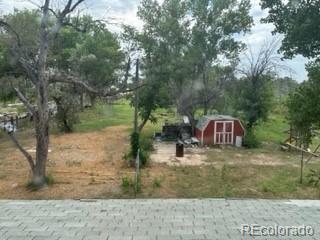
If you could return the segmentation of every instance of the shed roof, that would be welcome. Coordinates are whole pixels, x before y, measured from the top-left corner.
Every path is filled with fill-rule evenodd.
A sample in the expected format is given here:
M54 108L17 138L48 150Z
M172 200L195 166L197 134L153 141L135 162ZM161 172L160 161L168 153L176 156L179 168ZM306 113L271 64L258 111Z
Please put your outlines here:
M219 120L234 120L238 120L238 119L231 116L225 115L208 115L200 118L196 126L197 129L201 130L201 131L205 129L210 121Z

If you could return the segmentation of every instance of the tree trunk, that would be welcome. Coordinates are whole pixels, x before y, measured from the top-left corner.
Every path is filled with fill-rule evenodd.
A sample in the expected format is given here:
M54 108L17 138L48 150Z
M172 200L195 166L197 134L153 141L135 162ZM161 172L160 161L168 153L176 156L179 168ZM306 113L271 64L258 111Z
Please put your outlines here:
M136 64L136 71L135 84L136 90L135 88L134 103L134 132L137 133L139 132L138 123L138 113L139 95L139 91L137 87L138 87L139 83L139 59L137 59Z
M32 181L35 186L40 187L46 184L46 164L48 155L49 139L49 118L48 95L48 78L46 75L46 63L48 54L49 46L49 40L48 36L47 27L49 16L49 1L46 1L44 7L43 12L43 16L41 21L40 30L40 44L38 62L37 71L38 69L38 76L36 86L37 106L37 110L35 116L36 143L36 157L35 168Z
M84 110L84 96L82 95L84 95L81 91L80 96L80 109L82 113Z
M48 99L48 88L44 86L48 83L44 79L38 82L37 87L37 105L38 109L35 116L36 142L36 160L34 172L32 181L34 185L40 187L46 184L46 166L48 154L49 142L49 122Z
M90 97L90 101L91 107L94 107L96 103L96 96L92 95L88 96Z
M204 102L203 106L204 108L204 115L205 117L208 113L208 106L207 102Z
M146 118L144 118L142 122L139 126L138 130L140 133L143 129L145 125L148 121L150 117L151 113L151 111L149 111Z

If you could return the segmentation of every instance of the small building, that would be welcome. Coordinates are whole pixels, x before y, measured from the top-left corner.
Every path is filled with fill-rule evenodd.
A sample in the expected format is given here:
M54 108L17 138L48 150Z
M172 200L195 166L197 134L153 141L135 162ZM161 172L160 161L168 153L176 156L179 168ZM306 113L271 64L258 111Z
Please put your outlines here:
M195 131L195 135L199 140L202 145L231 145L242 146L243 139L245 132L245 130L240 120L236 118L230 116L220 115L213 115L211 116L204 116L200 118L196 126Z

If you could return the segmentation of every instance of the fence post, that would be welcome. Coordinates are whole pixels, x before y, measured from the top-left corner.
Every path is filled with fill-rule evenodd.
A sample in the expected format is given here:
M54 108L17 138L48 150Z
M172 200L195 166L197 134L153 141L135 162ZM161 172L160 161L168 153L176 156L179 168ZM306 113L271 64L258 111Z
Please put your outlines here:
M138 149L136 158L136 162L135 166L136 164L135 180L135 197L139 189L137 188L139 188L138 184L139 186L140 170L140 149Z

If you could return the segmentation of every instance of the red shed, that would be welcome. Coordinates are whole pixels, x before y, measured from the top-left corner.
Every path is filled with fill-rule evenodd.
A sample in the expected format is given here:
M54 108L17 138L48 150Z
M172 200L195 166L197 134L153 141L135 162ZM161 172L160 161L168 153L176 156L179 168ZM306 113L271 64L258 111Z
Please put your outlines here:
M230 116L218 115L213 115L211 116L203 116L198 122L195 130L195 134L196 138L200 141L202 145L210 145L214 144L221 145L232 145L241 146L245 132L245 130L240 120L236 118Z

